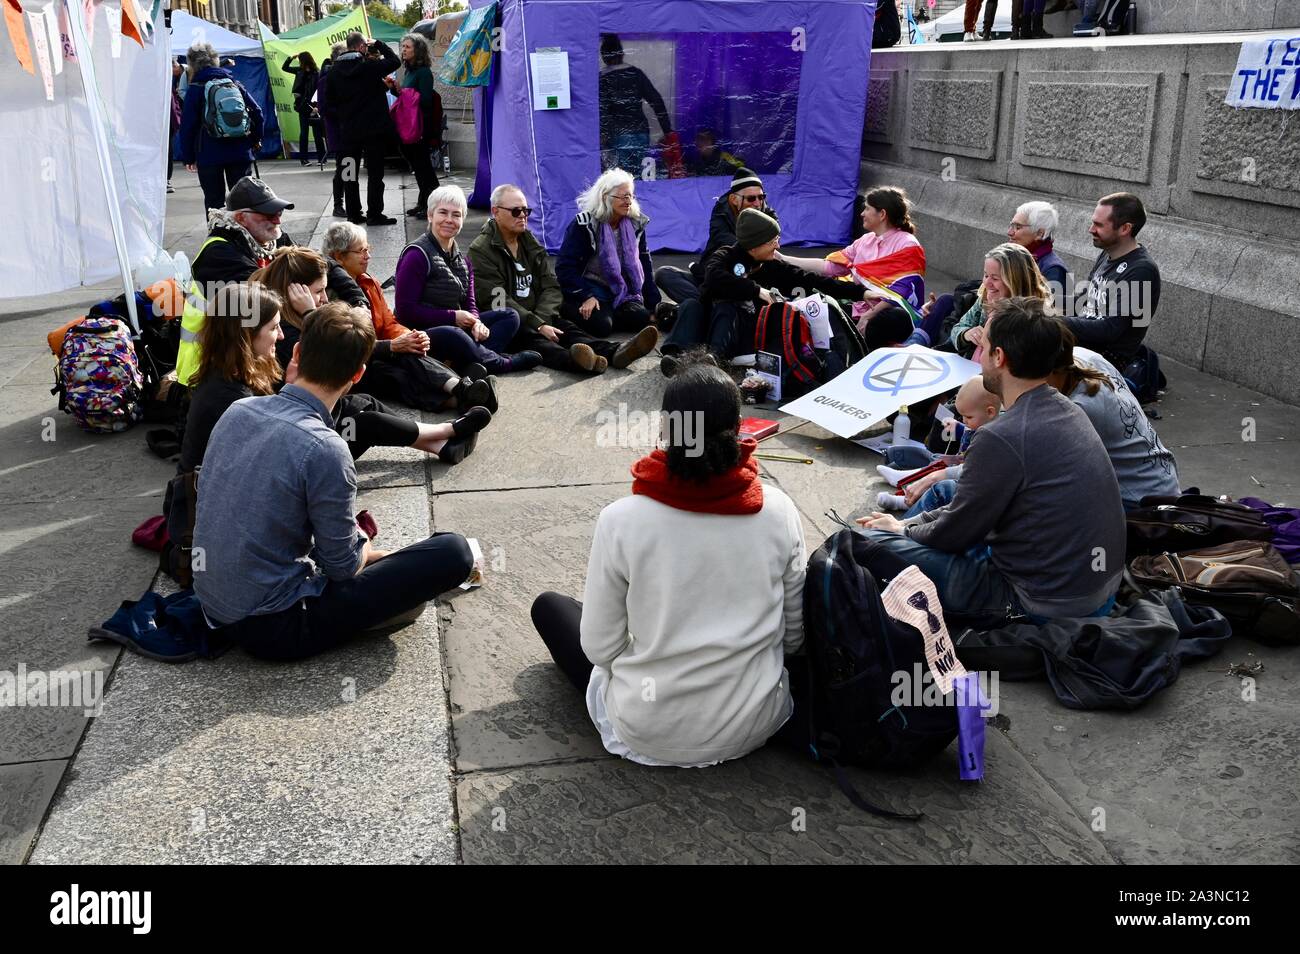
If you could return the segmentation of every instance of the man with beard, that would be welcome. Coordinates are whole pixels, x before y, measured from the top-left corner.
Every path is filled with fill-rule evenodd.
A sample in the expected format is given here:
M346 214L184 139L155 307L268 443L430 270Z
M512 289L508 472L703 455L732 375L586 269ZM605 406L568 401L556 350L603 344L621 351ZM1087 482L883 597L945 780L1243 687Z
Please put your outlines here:
M1124 566L1125 522L1118 484L1106 450L1083 411L1047 383L1058 355L1074 344L1063 322L1045 314L1042 303L1032 298L1007 298L990 324L981 366L984 388L1001 400L1004 413L975 432L953 500L948 505L902 522L890 514L876 513L858 520L870 537L898 557L899 568L916 564L934 583L946 613L992 621L1021 614L1039 622L1053 618L1105 615L1113 604Z

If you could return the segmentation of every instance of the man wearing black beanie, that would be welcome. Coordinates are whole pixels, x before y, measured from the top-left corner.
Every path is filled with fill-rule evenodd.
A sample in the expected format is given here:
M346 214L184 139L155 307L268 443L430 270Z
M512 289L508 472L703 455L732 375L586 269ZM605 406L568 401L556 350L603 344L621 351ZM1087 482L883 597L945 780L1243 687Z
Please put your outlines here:
M718 249L736 244L737 219L743 210L750 209L760 211L773 220L777 220L777 214L766 202L767 197L761 178L752 170L741 166L733 175L729 189L716 202L711 212L709 234L705 249L700 259L692 264L689 270L666 265L655 271L655 283L667 297L678 303L698 299L706 262Z

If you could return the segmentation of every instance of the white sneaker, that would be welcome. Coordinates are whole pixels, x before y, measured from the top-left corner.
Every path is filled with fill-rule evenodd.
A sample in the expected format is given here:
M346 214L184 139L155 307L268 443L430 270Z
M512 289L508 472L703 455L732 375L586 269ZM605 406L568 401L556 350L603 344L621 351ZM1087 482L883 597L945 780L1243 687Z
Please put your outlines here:
M876 468L880 476L884 479L892 486L897 487L900 480L916 472L923 468L915 468L904 470L900 470L889 467L885 465L878 465Z
M887 512L892 511L904 512L907 508L904 496L889 492L879 492L877 496L877 509Z
M963 39L964 42L968 42L977 41L979 36L974 32L968 32L964 34Z

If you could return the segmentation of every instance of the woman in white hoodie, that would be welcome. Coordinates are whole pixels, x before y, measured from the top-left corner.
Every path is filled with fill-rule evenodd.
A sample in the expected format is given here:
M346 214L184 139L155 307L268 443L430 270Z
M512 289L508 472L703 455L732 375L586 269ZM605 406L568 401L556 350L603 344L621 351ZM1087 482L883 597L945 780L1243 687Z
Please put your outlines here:
M663 402L666 449L658 449L633 465L633 494L604 508L595 527L583 603L555 593L544 593L533 603L532 619L556 663L575 686L586 693L588 711L608 751L643 764L700 768L745 755L764 744L792 716L793 704L783 656L802 647L802 592L807 560L800 517L783 491L759 480L753 440L738 440L741 396L733 380L713 365L697 364L685 368L668 384Z

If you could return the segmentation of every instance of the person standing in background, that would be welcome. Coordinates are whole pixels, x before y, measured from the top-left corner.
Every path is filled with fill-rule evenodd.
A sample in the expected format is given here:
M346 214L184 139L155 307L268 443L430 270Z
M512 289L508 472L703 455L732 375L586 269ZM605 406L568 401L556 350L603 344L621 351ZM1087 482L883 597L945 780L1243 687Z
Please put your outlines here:
M316 145L317 160L323 168L325 160L326 148L322 141L323 137L322 123L313 100L316 96L321 74L312 55L305 51L287 57L282 67L283 71L294 75L292 90L295 112L298 117L300 129L298 151L300 165L308 166L308 133L313 133ZM297 66L291 65L296 56L299 62Z

